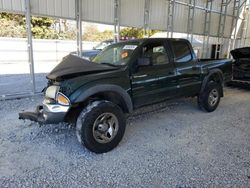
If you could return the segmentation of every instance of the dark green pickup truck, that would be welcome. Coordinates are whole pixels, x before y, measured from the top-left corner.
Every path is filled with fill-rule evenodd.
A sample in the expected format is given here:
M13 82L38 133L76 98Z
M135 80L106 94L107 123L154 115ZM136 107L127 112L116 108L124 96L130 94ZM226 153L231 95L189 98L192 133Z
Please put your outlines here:
M128 41L114 44L107 47L99 54L91 62L72 55L66 56L58 66L47 75L49 81L45 93L45 98L42 105L37 107L36 112L23 112L19 114L19 119L27 119L46 124L51 123L68 122L76 124L77 136L80 142L90 150L97 153L101 153L109 151L118 145L124 135L126 124L126 114L132 113L134 109L146 105L159 102L167 99L179 97L193 97L197 96L199 106L206 111L210 112L214 111L217 107L223 94L223 83L231 80L232 64L231 60L214 60L208 59L198 60L189 42L183 39L152 39L154 38Z

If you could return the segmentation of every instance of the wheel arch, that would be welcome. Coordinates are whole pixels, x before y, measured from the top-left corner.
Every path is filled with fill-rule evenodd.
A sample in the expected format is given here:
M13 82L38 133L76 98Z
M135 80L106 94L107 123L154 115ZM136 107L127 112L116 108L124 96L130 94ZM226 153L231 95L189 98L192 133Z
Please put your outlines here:
M74 101L74 103L79 103L83 102L91 97L101 97L101 99L108 100L117 104L117 101L119 105L120 104L122 109L126 111L124 112L131 113L133 110L133 104L130 96L122 87L115 85L107 84L103 84L101 85L97 85L92 87L88 89L83 91Z
M105 100L110 101L117 105L121 108L124 113L131 113L133 110L133 104L130 95L121 87L116 85L112 85L107 84L103 85L97 85L87 89L80 88L77 92L81 93L78 96L71 100L72 104L72 106L67 115L66 121L68 121L72 122L71 119L75 119L77 115L78 114L79 114L83 107L87 105L90 101L99 100Z
M201 94L205 89L206 85L211 81L218 82L216 83L222 84L220 85L223 86L224 79L223 78L223 72L219 69L214 69L210 71L209 71L208 75L206 75L202 83L201 90ZM222 87L221 87L220 94L222 98L224 96L223 89Z

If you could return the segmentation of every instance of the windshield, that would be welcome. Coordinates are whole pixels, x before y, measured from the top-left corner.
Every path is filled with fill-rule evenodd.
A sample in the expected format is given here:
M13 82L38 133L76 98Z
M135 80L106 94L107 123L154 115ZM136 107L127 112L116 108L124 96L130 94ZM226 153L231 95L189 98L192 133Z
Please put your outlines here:
M100 43L94 47L94 49L101 50L102 50L109 45L112 44L112 41L104 41Z
M129 42L124 42L111 45L106 48L95 57L92 61L96 63L100 63L116 65L123 65L127 64L131 57L132 53L137 47L139 44L139 42L133 41Z

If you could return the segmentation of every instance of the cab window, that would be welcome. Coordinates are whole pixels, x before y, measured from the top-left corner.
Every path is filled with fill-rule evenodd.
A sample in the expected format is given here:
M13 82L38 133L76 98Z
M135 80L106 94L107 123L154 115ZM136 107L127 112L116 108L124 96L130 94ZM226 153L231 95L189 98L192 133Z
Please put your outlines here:
M143 47L143 57L150 58L152 65L157 65L168 64L169 62L168 54L167 53L163 43L159 42L160 43L152 43L148 44Z
M183 41L172 41L172 45L175 58L175 62L180 63L184 62L188 62L188 61L192 60L192 54L190 49L187 43Z

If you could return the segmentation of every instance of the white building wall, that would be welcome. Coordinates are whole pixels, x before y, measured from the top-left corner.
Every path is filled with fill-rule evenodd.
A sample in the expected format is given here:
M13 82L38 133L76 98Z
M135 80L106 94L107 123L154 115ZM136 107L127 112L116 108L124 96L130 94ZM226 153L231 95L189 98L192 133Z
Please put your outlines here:
M36 73L45 73L49 72L60 62L63 57L67 55L71 52L76 50L76 42L74 41L50 40L40 39L33 39L34 60L35 70ZM27 43L26 39L20 38L0 38L0 75L9 74L18 74L29 73L28 58L27 47ZM91 49L99 42L83 42L83 50Z

